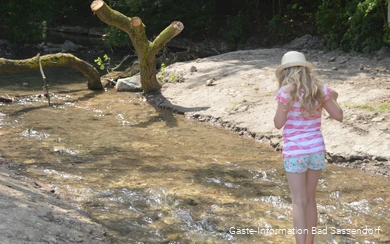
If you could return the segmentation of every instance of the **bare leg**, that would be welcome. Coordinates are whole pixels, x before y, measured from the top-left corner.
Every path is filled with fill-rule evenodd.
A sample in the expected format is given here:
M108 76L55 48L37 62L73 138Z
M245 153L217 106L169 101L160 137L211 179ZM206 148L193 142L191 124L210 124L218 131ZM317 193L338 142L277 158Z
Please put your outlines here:
M292 205L293 209L292 211L293 221L293 225L296 231L295 238L297 244L306 244L307 223L306 212L307 201L306 178L307 172L303 173L287 173L287 177L291 194L292 194Z
M306 238L306 244L313 244L314 238L315 237L312 233L312 229L313 227L317 227L317 207L315 198L316 194L316 190L317 184L322 172L321 170L313 170L309 169L306 173L306 195L307 199L306 206L306 225L308 230L308 234Z

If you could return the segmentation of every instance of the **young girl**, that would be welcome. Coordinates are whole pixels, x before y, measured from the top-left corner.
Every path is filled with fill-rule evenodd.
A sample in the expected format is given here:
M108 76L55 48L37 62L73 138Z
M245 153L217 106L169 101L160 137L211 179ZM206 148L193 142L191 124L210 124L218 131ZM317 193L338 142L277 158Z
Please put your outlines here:
M277 68L275 73L279 84L279 91L276 98L278 104L274 120L274 124L277 129L284 127L282 134L284 139L284 143L282 153L283 158L290 190L292 195L292 204L293 208L292 212L296 243L301 244L313 244L314 236L312 232L313 228L317 226L317 208L315 198L317 184L321 174L321 170L325 167L325 147L323 137L321 131L321 116L323 107L329 113L330 117L341 122L343 118L343 114L342 110L337 102L338 95L335 91L324 85L314 78L311 72L313 65L306 61L305 57L301 52L292 51L286 53L282 59L281 65Z

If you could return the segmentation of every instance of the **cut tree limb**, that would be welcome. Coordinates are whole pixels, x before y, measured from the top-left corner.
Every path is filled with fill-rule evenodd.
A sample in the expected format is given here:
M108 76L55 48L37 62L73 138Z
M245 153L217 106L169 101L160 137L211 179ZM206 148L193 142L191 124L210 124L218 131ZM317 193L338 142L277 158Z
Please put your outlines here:
M88 89L93 90L102 90L104 89L100 79L100 75L96 68L84 61L71 54L65 53L58 53L56 54L52 54L44 55L39 57L43 67L71 67L81 72L87 79L88 83ZM29 59L19 60L15 60L0 58L0 72L22 72L34 70L40 68L38 58L38 54L37 56Z
M112 9L102 0L94 0L91 5L91 10L104 22L109 25L120 29L128 34L136 51L140 65L140 72L142 88L145 94L158 91L161 89L161 84L157 81L156 72L156 55L161 48L184 29L184 25L180 21L175 21L160 33L152 43L147 38L144 25L139 17L130 18L117 11Z
M48 88L47 80L43 70L42 63L40 59L40 54L37 55L40 71L43 79L44 85L43 87L46 93L46 96L48 100L48 103L49 107L51 105L50 100L50 96Z

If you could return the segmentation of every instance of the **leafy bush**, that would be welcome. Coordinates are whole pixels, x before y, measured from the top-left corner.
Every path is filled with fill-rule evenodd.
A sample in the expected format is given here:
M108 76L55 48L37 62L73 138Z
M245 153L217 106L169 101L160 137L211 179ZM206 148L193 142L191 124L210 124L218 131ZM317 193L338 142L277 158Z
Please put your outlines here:
M278 14L274 15L270 20L267 25L269 34L266 40L268 42L286 43L289 42L297 37L300 37L306 34L316 34L316 27L314 21L315 15L313 14L317 10L315 1L300 1L298 2L294 1L290 1L293 2L285 5L286 6L282 6L282 11Z
M11 41L21 43L35 43L43 40L42 31L42 23L46 22L48 27L64 24L69 25L81 25L85 24L86 16L93 20L93 14L87 15L85 13L90 13L89 2L87 1L73 0L58 0L54 1L48 0L1 0L0 9L0 28L4 29L5 38ZM90 20L89 27L94 22Z
M319 34L321 34L324 39L326 45L330 50L340 48L346 51L370 52L380 49L383 44L389 39L387 23L386 22L386 0L356 0L344 2L345 1L331 1L323 0L316 14L316 22Z
M35 2L31 0L20 2L8 0L1 3L0 10L0 23L5 29L6 38L10 40L15 42L26 43L40 40L42 31L40 28L42 23L46 17L44 10L48 2L45 0Z
M242 43L250 33L249 23L248 16L241 13L237 14L239 15L233 16L226 16L226 27L222 29L221 36L224 36L228 43Z
M223 39L234 45L246 41L248 37L255 37L257 42L267 46L272 46L287 43L298 37L308 34L320 36L329 49L336 49L340 48L346 51L371 52L390 44L390 30L387 24L387 4L389 0L295 0L196 0L105 0L109 6L129 17L139 16L145 24L147 37L151 40L170 24L174 21L181 21L185 27L180 36L196 41L212 39ZM133 45L127 34L117 28L109 26L92 16L89 6L91 1L69 0L25 0L21 1L9 0L2 0L0 7L0 27L5 27L8 40L19 42L36 42L42 36L40 26L43 21L47 22L49 27L62 24L69 25L103 26L106 30L106 44L115 47L120 46L125 47Z
M232 43L236 43L244 41L247 36L251 34L252 27L251 22L253 10L246 8L247 4L253 2L249 0L243 1L204 0L192 1L161 0L157 1L151 0L112 0L108 2L111 8L119 11L129 17L139 16L146 26L147 34L148 38L152 39L170 24L174 21L181 21L185 27L180 36L190 38L194 41L211 39L216 38L224 39ZM112 27L108 27L109 31L109 36L113 37L106 40L112 45L122 45L125 43L116 38L124 38Z
M343 36L347 29L346 22L348 15L345 11L350 7L343 6L342 1L338 0L339 1L329 1L323 0L321 6L320 4L316 16L316 24L318 29L318 33L321 35L324 40L325 45L332 50L338 48Z
M357 3L357 5L354 14L353 12L347 21L348 29L341 41L341 46L344 50L348 51L352 50L362 52L369 52L374 51L380 49L383 43L384 31L384 25L380 8L380 4L385 1L373 0L367 0Z
M151 0L111 0L107 2L110 7L120 12L129 17L133 17L137 16L141 18L146 27L146 33L149 39L152 39L174 21L181 21L185 26L184 30L180 35L184 37L189 37L195 39L204 38L213 34L217 25L213 18L214 18L216 11L214 1L201 0L195 1L186 1L164 0L157 1ZM108 36L106 39L108 44L115 46L123 46L130 41L123 32L113 27L107 26Z

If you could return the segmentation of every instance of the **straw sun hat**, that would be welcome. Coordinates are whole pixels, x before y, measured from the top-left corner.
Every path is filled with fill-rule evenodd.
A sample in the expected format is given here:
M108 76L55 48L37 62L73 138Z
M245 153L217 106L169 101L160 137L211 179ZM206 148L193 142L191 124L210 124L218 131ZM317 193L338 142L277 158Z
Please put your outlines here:
M280 77L283 70L290 67L297 66L302 66L307 67L310 71L313 67L313 65L311 63L307 62L305 57L304 54L296 51L292 51L285 53L282 58L281 65L276 69L275 74L278 79Z

